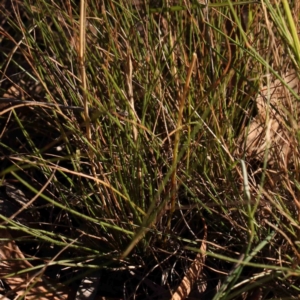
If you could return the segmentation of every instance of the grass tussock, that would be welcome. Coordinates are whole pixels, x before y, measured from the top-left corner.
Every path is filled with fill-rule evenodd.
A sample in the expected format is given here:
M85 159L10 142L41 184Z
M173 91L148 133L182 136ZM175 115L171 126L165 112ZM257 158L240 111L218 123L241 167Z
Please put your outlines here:
M92 292L88 299L107 297L119 299L295 299L299 293L299 173L298 148L299 84L300 46L298 34L299 5L297 1L224 2L149 1L11 1L1 0L0 55L0 139L1 176L0 195L1 241L0 245L2 294L12 298L18 295L30 299L81 299L86 279L90 279Z

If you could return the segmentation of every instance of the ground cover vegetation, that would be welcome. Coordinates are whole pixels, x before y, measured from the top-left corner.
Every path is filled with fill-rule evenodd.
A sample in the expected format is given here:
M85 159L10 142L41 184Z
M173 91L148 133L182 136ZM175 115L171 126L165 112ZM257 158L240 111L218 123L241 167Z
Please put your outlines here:
M167 1L119 0L87 1L1 0L0 49L0 219L0 261L1 295L8 299L175 299L297 299L299 294L299 208L299 132L298 119L300 47L298 35L300 6L298 1L273 0L249 1Z

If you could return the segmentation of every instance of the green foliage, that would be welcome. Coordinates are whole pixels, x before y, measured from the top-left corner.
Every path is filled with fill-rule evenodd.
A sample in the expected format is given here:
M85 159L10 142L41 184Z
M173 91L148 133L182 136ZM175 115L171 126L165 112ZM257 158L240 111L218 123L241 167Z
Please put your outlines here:
M292 13L299 6L289 1L235 2L200 4L183 1L161 5L144 5L143 1L87 1L85 22L80 21L79 4L56 1L25 1L14 6L3 0L5 7L1 32L1 146L0 155L2 163L0 171L3 187L7 182L16 183L29 199L37 196L33 203L34 209L40 211L40 219L20 226L19 216L2 215L2 228L21 231L35 241L35 249L45 249L51 245L58 249L66 249L55 261L56 266L69 266L74 273L80 269L144 268L137 289L130 292L142 296L139 289L146 277L159 285L163 273L172 268L176 259L188 267L202 244L207 244L205 265L199 277L204 282L214 282L201 293L208 299L235 299L258 291L266 299L296 296L299 275L298 222L298 160L283 168L270 166L266 146L263 162L248 154L241 136L251 120L257 116L256 98L262 85L271 85L267 75L282 82L293 97L297 95L284 78L285 70L292 68L297 72L300 61L299 54L298 21ZM169 275L167 292L173 294L185 273L182 267L176 267L174 276ZM283 118L286 130L296 137L297 115L286 106L290 118ZM80 29L85 32L86 47L81 48ZM77 274L61 280L65 285L76 279ZM293 143L291 156L297 156L298 142ZM42 250L37 250L36 258L46 261ZM23 239L24 251L33 251ZM57 252L46 251L46 256L54 257ZM9 106L3 98L12 98ZM274 173L278 178L272 186ZM154 269L159 274L151 277ZM191 62L196 55L195 67ZM175 198L175 208L170 206Z

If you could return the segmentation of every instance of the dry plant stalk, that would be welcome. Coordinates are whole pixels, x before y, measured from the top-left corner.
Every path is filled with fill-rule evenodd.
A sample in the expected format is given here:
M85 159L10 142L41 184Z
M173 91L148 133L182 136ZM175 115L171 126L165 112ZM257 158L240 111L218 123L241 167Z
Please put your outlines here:
M179 103L179 109L177 122L175 135L174 142L173 154L172 171L173 169L171 176L171 211L169 215L168 224L167 226L170 230L171 219L173 214L175 210L175 204L177 188L177 181L176 177L177 173L178 155L178 151L181 132L182 128L183 112L185 104L186 99L188 95L190 82L192 74L197 58L197 54L193 52L192 60L188 70L188 72L184 88L183 89L182 95L178 95L180 96Z

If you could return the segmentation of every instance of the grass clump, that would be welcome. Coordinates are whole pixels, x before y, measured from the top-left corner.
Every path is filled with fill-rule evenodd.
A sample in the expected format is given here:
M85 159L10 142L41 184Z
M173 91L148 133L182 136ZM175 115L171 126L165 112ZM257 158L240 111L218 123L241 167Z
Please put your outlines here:
M3 0L1 36L1 113L1 183L0 190L3 266L1 280L6 283L5 294L27 296L31 299L58 299L79 296L85 277L103 278L91 297L114 297L120 299L190 299L202 297L206 299L291 299L298 295L299 178L298 173L298 90L299 40L297 35L299 8L297 2L264 0L260 2L188 3L184 1L154 1L149 4L139 1L92 1L86 2L9 1ZM55 290L45 284L50 281Z

